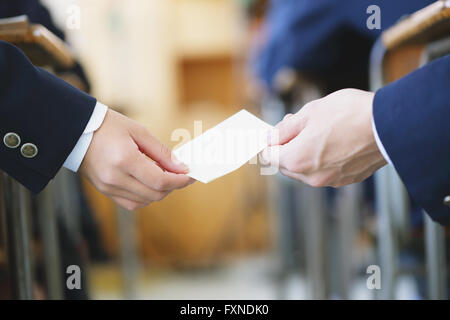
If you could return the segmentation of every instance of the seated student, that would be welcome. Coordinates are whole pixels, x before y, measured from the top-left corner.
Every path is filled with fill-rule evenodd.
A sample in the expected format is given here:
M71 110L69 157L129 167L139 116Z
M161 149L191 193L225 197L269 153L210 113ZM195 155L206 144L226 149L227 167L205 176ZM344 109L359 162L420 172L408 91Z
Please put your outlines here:
M434 0L416 0L402 1L380 0L348 0L344 1L330 0L307 1L289 0L282 1L271 1L264 29L266 40L260 51L254 56L253 63L255 74L262 79L269 89L273 89L275 76L280 69L288 68L320 78L326 85L329 92L348 87L368 89L368 67L370 51L376 39L382 31L390 27L403 16L414 12L436 1ZM381 29L369 29L366 24L369 16L366 9L372 5L380 6Z

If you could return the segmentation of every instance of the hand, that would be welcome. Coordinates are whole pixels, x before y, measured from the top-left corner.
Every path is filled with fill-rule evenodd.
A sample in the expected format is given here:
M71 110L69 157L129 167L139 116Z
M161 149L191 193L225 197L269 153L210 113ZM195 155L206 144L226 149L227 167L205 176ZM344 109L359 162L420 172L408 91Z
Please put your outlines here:
M372 113L373 93L352 89L344 89L307 104L296 115L288 115L279 123L269 139L269 146L262 154L262 161L279 167L282 174L315 187L331 186L338 187L364 180L386 163L375 142L372 129Z
M91 144L80 167L80 172L86 176L94 185L100 191L128 210L136 210L146 206L152 202L161 200L173 190L184 187L194 181L184 174L188 172L187 167L173 159L171 151L154 137L146 128L134 121L112 110L108 110L102 125L94 134Z

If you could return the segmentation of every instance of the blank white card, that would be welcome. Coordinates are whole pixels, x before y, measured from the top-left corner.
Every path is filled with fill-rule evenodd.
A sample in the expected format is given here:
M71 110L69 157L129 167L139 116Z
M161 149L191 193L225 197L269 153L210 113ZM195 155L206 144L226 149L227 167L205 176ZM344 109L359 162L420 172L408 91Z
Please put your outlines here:
M185 144L173 151L177 158L188 166L190 170L187 175L205 184L236 170L254 157L260 152L267 147L267 138L268 134L273 127L245 110L242 110Z

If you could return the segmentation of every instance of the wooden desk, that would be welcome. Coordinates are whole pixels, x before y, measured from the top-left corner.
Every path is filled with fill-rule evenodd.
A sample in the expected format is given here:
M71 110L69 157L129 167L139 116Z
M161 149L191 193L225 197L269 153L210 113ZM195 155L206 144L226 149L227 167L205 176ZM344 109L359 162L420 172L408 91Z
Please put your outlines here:
M42 25L35 24L31 24L26 16L19 16L19 17L0 19L0 40L11 43L20 48L35 65L42 66L63 67L70 68L75 62L69 47L61 40Z

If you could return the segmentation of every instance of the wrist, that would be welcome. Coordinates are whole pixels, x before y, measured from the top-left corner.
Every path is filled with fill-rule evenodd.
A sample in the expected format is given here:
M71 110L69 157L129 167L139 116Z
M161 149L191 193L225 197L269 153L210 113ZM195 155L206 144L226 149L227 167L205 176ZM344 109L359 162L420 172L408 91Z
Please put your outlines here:
M102 124L108 110L107 106L104 105L99 102L97 102L88 124L87 124L83 133L77 142L71 153L70 153L63 166L70 170L74 172L78 171L89 148L93 138L94 133L97 131Z
M373 92L368 92L367 97L367 105L370 112L370 122L368 132L370 139L371 148L374 154L373 159L377 167L381 167L385 165L389 162L387 155L381 142L379 139L376 129L373 114L373 103L375 95Z
M374 103L375 93L372 93L372 98L370 103L371 111L371 128L373 140L374 140L378 151L381 155L384 161L382 162L385 164L389 163L389 164L393 165L391 160L385 149L383 144L379 136L376 126L374 115L374 107L375 109Z

